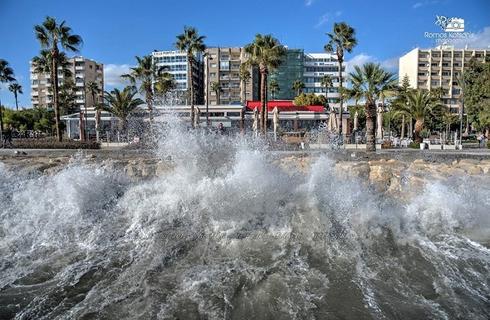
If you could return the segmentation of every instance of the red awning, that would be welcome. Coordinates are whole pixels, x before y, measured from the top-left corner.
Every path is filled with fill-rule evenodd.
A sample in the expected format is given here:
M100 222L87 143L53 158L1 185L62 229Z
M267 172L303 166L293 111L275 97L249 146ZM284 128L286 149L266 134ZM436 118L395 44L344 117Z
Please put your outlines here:
M322 113L326 111L325 110L324 106L320 105L312 106L298 106L294 105L293 101L289 100L275 100L267 102L267 106L268 112L271 112L277 107L280 113L281 111L290 112L301 111L318 112ZM246 106L247 110L253 110L261 106L261 101L247 101Z

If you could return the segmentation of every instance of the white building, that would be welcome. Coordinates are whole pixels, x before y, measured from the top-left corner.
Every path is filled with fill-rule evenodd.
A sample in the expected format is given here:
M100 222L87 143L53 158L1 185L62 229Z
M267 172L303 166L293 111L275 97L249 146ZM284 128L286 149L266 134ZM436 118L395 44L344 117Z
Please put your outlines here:
M165 67L167 72L173 76L176 84L176 91L181 93L182 97L182 103L185 103L187 98L187 90L189 89L189 85L187 67L187 56L185 52L177 51L154 51L152 53L153 63L160 67ZM201 55L197 55L192 63L193 73L193 79L195 91L195 103L203 103L203 60Z
M429 90L441 87L446 91L443 97L444 104L449 107L451 111L455 112L459 111L461 90L458 84L458 78L465 69L472 58L484 62L486 57L490 56L490 50L482 49L456 49L452 46L441 46L431 49L422 49L416 48L399 58L399 82L402 83L404 77L407 76L412 88Z
M321 95L325 96L327 94L328 102L334 107L338 107L339 95L338 91L339 83L338 71L339 66L335 55L328 53L304 53L304 71L303 75L305 86L304 93L314 93L317 95ZM333 87L328 89L328 94L325 87L321 83L323 76L329 74L333 80ZM343 68L343 78L344 86L346 86L347 75L345 71L346 65L344 61Z

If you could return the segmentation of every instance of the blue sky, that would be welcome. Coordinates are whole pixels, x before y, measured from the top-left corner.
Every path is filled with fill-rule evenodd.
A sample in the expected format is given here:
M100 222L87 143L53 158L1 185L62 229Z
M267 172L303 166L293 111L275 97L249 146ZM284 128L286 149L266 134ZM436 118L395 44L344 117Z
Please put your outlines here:
M271 33L290 48L302 48L310 52L321 52L327 39L325 33L331 30L333 22L346 21L356 29L359 44L347 58L354 63L376 61L396 72L398 57L416 47L433 47L433 41L424 38L424 32L439 32L440 28L434 24L436 15L465 18L465 31L475 33L469 45L488 48L490 44L490 0L414 0L384 1L326 0L256 0L240 1L210 0L206 1L190 0L131 1L115 0L0 0L0 57L9 61L24 89L24 93L20 98L20 106L30 106L29 73L29 60L39 52L39 45L34 37L33 26L42 22L47 14L66 21L84 40L81 55L105 63L106 89L119 85L118 75L126 71L134 62L134 55L145 55L155 49L172 49L175 37L187 25L195 26L206 37L207 46L241 46L251 41L256 33ZM2 85L0 92L2 103L10 107L14 106L13 95Z

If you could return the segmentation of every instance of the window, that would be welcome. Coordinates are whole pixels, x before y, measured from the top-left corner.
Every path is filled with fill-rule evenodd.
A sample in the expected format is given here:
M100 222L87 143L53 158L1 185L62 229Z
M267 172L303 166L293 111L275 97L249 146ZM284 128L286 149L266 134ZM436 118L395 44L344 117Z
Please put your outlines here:
M229 62L227 61L220 61L220 69L224 69L228 70L230 65L229 66Z

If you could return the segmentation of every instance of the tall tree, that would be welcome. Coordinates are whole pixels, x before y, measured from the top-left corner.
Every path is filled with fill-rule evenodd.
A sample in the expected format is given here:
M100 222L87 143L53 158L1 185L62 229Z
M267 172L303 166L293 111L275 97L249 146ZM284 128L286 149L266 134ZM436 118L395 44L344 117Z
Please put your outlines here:
M121 91L117 88L109 92L105 91L103 97L104 103L97 106L98 109L106 111L112 114L120 119L120 130L125 133L127 129L128 118L133 111L141 105L145 104L145 102L139 98L135 98L137 91L134 86L127 86Z
M58 96L58 66L60 50L59 49L60 46L68 51L78 52L83 42L80 36L72 33L71 28L66 25L65 21L59 23L53 18L48 16L43 23L34 27L36 37L41 45L42 48L50 51L51 59L51 81L53 84L53 104L55 112L55 117L56 133L58 141L62 141L62 133L60 123L60 114Z
M69 114L76 113L78 108L76 101L77 98L76 93L76 87L74 81L70 78L68 78L60 84L58 97L60 109L60 115L64 115Z
M356 66L354 68L354 72L350 73L349 75L352 86L357 88L365 101L366 127L366 152L376 152L375 138L376 102L384 95L386 95L385 90L393 90L397 84L396 78L394 74L386 71L378 64L370 63L366 63L362 67Z
M15 82L9 85L9 91L11 91L14 95L16 105L16 109L18 112L18 94L23 94L22 87L21 85L16 82Z
M356 132L359 128L359 116L362 112L359 105L359 101L361 100L363 96L363 92L361 88L357 85L354 85L350 88L343 88L341 92L340 93L343 97L344 99L348 100L352 99L355 101L355 105L349 110L350 113L353 117L354 121L353 128Z
M177 36L177 41L175 44L176 48L181 51L186 52L187 58L187 80L189 91L191 107L191 122L193 129L195 126L195 92L193 77L194 76L193 67L195 60L196 56L197 56L205 51L206 47L204 43L205 36L200 36L196 28L186 26L183 33Z
M295 80L292 85L292 90L293 88L294 92L295 90L298 97L303 91L305 87L305 85L303 81L299 80Z
M260 114L261 122L260 120L262 132L265 135L267 131L267 80L269 72L270 71L278 67L282 63L286 53L285 47L275 38L271 35L265 35L257 34L253 42L245 46L245 51L248 55L248 60L244 63L248 66L256 66L259 68L260 76L260 88L261 110Z
M216 82L212 82L210 88L215 94L217 99L217 103L219 106L220 102L220 94L222 90L221 86L219 82L215 81Z
M173 75L168 72L168 67L165 66L161 68L158 76L154 83L154 90L155 96L162 98L169 92L174 89L175 89L176 85Z
M95 123L96 141L99 142L100 138L100 111L97 107L98 103L99 103L98 98L99 94L102 92L102 88L99 88L99 86L97 82L93 81L88 81L90 82L87 82L85 87L86 93L87 93L91 96L92 102L92 106L95 110ZM85 101L85 105L86 107L86 103Z
M444 105L428 91L417 89L409 92L405 97L405 101L400 101L400 103L393 105L395 111L407 115L408 115L415 120L414 139L417 142L423 142L420 133L422 131L427 120L434 116L435 112L441 109L445 109Z
M241 92L243 95L242 100L242 104L246 105L247 97L247 85L249 82L251 78L251 74L249 70L249 68L247 68L246 64L241 64L240 67L239 72L239 76L242 83L242 87Z
M272 79L269 83L269 92L270 90L272 100L275 100L276 98L276 92L277 94L280 90L279 84L278 83L276 79Z
M156 88L160 91L168 89L169 88L164 87L169 79L169 75L165 67L159 67L154 63L151 55L145 55L147 56L140 57L136 56L137 64L135 67L130 68L132 71L128 74L123 74L121 77L130 81L133 86L139 86L139 92L144 95L149 114L150 121L153 119L153 105L156 92Z
M485 61L481 62L475 59L471 59L463 75L458 80L458 84L460 87L460 100L463 104L463 93L464 95L464 99L467 117L471 119L472 125L478 130L485 131L488 138L490 134L490 84L490 59L488 56Z
M341 91L343 87L343 68L344 56L345 52L350 53L357 44L357 40L355 36L355 30L345 22L338 23L334 23L333 29L331 33L326 33L329 38L329 42L325 45L324 50L327 52L332 53L336 55L339 68L338 73L339 71L339 91ZM340 103L339 108L340 113L339 134L343 135L342 128L343 100L340 96Z
M9 66L9 64L6 60L0 59L0 84L3 83L7 83L15 81L13 69ZM3 123L2 106L0 101L0 139L2 138L3 128Z

